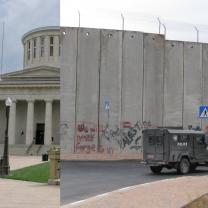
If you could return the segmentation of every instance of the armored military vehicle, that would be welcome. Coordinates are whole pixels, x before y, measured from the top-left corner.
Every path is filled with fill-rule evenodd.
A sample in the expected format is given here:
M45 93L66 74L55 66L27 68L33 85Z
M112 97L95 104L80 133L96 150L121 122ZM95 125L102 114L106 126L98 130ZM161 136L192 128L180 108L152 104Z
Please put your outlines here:
M180 174L186 174L190 172L195 170L197 166L208 166L208 138L203 131L189 130L170 129L162 128L157 128L153 129L147 129L143 130L143 154L144 162L151 167L150 168L153 173L160 173L163 168L173 169L171 168L177 169Z

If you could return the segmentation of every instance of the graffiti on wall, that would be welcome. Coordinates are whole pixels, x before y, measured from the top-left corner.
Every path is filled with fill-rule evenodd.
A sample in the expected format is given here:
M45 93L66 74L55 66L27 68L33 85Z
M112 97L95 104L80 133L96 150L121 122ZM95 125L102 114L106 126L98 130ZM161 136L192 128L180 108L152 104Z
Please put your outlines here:
M60 123L60 132L61 136L67 135L69 130L70 126L69 122L64 121Z
M105 129L101 124L99 128L100 138L100 143L98 148L98 127L96 123L90 122L78 122L76 130L76 134L75 147L77 153L84 153L88 154L97 152L102 153L114 154L115 149L126 150L130 150L141 151L142 147L142 129L157 127L153 125L148 121L141 122L139 121L134 124L128 121L124 121L126 122L122 122L121 128L117 127L113 128L109 127L107 124Z
M153 125L152 125L150 121L146 122L148 121L141 122L139 121L132 125L131 122L126 121L122 123L122 127L120 130L118 127L113 129L107 127L103 132L102 137L104 137L109 143L114 141L118 144L120 149L123 150L127 149L127 147L130 150L136 149L134 150L138 151L142 149L142 131L143 129L157 127Z
M76 132L76 142L75 147L76 145L76 151L79 153L91 153L96 152L97 129L97 125L91 122L78 122Z

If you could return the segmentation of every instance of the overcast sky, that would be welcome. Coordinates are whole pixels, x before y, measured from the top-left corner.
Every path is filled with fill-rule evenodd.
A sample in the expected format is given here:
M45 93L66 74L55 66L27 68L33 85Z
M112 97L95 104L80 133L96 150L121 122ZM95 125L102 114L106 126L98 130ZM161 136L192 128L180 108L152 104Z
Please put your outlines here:
M122 12L125 17L125 29L142 31L147 32L158 32L158 27L157 18L158 16L167 28L167 38L170 39L194 41L196 40L196 33L193 26L196 25L200 31L200 41L204 42L208 42L208 16L207 12L208 4L208 0L101 0L61 0L61 26L78 26L78 10L80 10L81 16L81 26L86 27L111 28L121 29L121 18L120 13ZM0 0L0 27L2 21L5 21L4 65L3 72L14 71L12 70L22 69L23 61L23 50L21 42L22 35L29 30L41 26L56 25L60 25L60 17L59 0ZM0 39L2 34L2 28L0 28Z
M74 1L70 0L61 0L61 26L78 26L78 9L80 12L81 27L90 27L109 28L122 29L122 24L120 12L124 14L125 20L125 29L130 30L135 30L147 32L158 32L158 27L157 18L158 16L167 28L167 39L185 40L192 41L196 41L196 32L194 29L194 25L196 25L200 31L200 41L204 42L208 42L208 1L206 0L104 0L100 1L96 0L78 0Z
M2 22L5 21L5 29L4 56L3 73L11 71L18 70L22 69L23 65L23 49L21 41L22 35L28 31L37 27L59 25L60 23L60 9L59 4L60 6L59 0L0 0L0 40L2 36ZM1 47L1 41L0 43L0 49Z

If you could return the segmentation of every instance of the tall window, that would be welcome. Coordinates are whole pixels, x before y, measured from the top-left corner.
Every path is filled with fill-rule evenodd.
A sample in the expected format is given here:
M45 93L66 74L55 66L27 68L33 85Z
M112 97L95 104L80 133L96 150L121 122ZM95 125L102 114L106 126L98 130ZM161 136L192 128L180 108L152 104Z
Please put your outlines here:
M41 51L40 52L40 56L43 57L44 55L44 46L45 38L42 36L40 39L40 47Z
M35 39L37 38L33 39L33 58L36 58L36 54L37 46L37 39Z
M50 56L53 56L54 52L54 37L50 37Z
M59 39L59 57L61 53L61 48L60 39L60 35L58 41Z
M30 60L30 57L31 45L29 40L27 43L27 59Z

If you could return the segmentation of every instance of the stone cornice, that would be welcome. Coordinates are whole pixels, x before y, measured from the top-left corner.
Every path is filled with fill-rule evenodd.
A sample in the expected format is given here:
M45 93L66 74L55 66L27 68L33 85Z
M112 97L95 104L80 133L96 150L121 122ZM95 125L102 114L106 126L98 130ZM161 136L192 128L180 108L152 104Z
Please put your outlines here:
M45 27L41 27L31 30L23 35L22 39L22 43L23 43L25 38L30 35L34 33L46 31L60 31L60 26L47 26Z
M44 65L42 66L35 67L31 68L27 68L22 70L15 71L8 73L2 74L1 77L3 80L6 79L20 78L22 79L31 77L32 78L47 78L56 77L60 79L60 68L48 66L44 66ZM32 75L28 75L24 77L23 76L24 74L35 71L42 71L40 70L45 70L57 73L57 75L49 75L45 76L47 75L41 76L42 75L37 76L36 74L36 76Z

